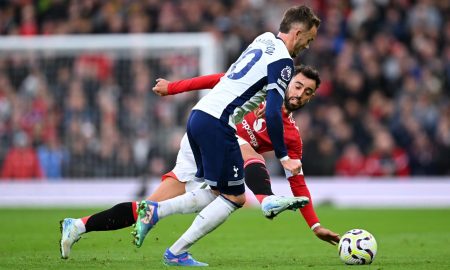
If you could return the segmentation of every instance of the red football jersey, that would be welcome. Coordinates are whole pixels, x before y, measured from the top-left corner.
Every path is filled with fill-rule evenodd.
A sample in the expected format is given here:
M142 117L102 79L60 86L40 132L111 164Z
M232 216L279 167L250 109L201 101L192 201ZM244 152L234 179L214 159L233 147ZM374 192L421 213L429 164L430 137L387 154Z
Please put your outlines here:
M248 113L244 118L241 124L237 124L237 134L251 144L251 145L259 154L267 152L273 151L273 147L267 131L266 122L264 118L260 118L258 119L254 113ZM291 113L287 113L283 110L282 114L284 129L284 138L286 146L288 150L288 156L292 159L302 159L302 142L298 128L296 125Z
M265 119L261 118L259 120L253 112L246 115L242 123L237 125L237 135L241 137L252 145L255 151L261 154L266 152L273 151L273 147L267 131ZM287 113L283 110L282 114L284 129L284 138L289 157L292 159L302 159L302 142L298 127L296 125L291 113ZM168 94L175 94L190 91L204 89L209 89L213 88L224 74L222 73L197 77L191 79L168 83ZM303 175L289 176L288 179L289 183L294 196L305 196L310 199L310 203L300 210L305 220L310 227L319 222L319 220L314 210L311 196Z

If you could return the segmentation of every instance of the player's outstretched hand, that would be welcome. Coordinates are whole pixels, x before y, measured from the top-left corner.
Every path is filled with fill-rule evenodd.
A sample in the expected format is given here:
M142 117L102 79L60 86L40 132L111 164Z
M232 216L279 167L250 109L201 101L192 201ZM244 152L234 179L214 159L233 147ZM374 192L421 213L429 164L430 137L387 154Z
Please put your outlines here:
M299 174L301 169L302 164L300 160L298 159L290 159L289 157L289 159L281 161L281 163L284 168L285 169L291 172L294 176Z
M256 117L259 118L263 118L265 115L265 110L266 108L264 103L263 105L260 109L258 106L257 110L256 108L254 112Z
M162 78L158 78L157 80L156 78L156 84L152 89L154 93L160 96L164 96L168 95L168 86L170 82L171 81L166 80Z
M315 235L320 239L329 243L333 245L335 245L340 241L340 237L339 234L335 233L330 230L320 226L314 229L314 231Z

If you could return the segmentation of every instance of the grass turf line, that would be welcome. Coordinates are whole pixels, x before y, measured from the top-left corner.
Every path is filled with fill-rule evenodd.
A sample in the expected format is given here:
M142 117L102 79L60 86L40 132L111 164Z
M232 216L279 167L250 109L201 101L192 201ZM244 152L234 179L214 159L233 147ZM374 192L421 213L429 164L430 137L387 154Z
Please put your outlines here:
M65 217L80 217L94 213L101 209L18 209L0 209L0 269L168 269L161 262L163 251L174 242L192 222L194 215L174 216L161 220L148 236L142 247L138 249L131 244L131 228L107 232L94 232L83 235L82 239L74 245L70 258L66 260L60 259L59 248L59 220ZM289 211L282 214L272 221L265 219L258 209L241 209L232 215L225 224L196 244L191 251L195 259L211 264L209 269L349 269L337 257L337 248L317 239L308 228L299 214ZM317 211L323 225L341 234L349 229L358 228L366 229L374 235L378 243L378 255L369 269L450 269L450 209L432 209L428 210L406 209L338 209L327 207L320 207Z

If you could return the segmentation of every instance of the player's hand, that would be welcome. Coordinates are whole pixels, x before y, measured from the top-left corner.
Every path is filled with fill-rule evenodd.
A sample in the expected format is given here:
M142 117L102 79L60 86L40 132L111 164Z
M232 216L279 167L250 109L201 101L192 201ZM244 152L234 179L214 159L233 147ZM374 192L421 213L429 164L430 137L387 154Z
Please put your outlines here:
M257 118L263 118L265 115L265 110L266 108L264 103L262 108L257 107L259 108L255 109L254 113Z
M289 157L289 159L282 161L281 162L281 163L284 168L285 169L291 172L294 176L299 174L301 169L302 164L300 160L298 159L290 159Z
M320 239L329 243L333 245L335 245L340 241L340 237L339 234L332 232L332 231L321 226L319 226L313 230L316 236Z
M154 93L160 96L164 96L168 95L168 86L170 82L171 81L166 80L162 78L158 78L157 80L156 78L156 84L152 89Z

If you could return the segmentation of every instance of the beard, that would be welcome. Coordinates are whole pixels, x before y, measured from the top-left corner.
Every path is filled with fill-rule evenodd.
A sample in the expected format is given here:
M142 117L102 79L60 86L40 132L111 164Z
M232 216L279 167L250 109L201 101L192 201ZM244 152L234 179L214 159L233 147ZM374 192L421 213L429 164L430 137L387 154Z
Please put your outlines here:
M286 109L290 112L296 111L297 110L303 107L304 107L305 104L300 103L299 105L295 106L291 105L289 101L290 99L290 97L285 97L284 101L284 105Z

